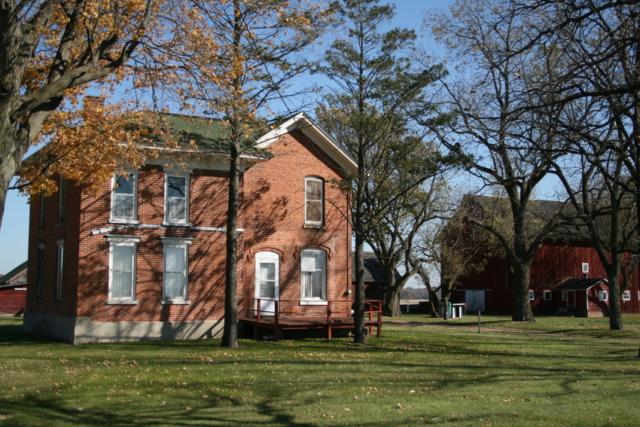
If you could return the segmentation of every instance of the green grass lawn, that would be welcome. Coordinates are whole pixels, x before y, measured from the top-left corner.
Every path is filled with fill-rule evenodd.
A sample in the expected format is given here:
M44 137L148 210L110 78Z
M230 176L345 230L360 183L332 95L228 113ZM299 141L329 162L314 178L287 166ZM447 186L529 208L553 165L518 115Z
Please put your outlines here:
M32 340L22 335L18 319L0 319L0 426L9 425L205 425L412 425L448 423L460 425L638 425L640 418L640 359L636 358L639 344L640 318L628 319L626 334L607 334L606 321L564 318L540 318L535 324L515 325L503 318L487 318L480 335L469 317L443 326L420 315L405 316L406 324L385 324L382 339L373 339L364 347L352 344L348 339L313 339L270 342L242 341L240 349L230 351L217 346L217 341L108 344L71 346L66 344Z

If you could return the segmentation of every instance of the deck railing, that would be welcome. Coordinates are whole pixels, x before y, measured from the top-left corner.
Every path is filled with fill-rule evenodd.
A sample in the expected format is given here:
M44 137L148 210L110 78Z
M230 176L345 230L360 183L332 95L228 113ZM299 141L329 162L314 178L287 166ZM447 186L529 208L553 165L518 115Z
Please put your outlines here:
M305 305L300 303L300 300L276 300L261 298L255 298L255 307L248 310L258 322L263 321L265 317L272 318L276 337L280 329L281 321L286 318L304 321L306 319L323 320L326 326L328 338L332 338L332 331L339 319L352 317L351 300L331 300L323 301L318 304ZM370 336L375 325L377 338L381 336L382 322L382 300L365 300L365 325ZM272 309L266 307L272 304Z

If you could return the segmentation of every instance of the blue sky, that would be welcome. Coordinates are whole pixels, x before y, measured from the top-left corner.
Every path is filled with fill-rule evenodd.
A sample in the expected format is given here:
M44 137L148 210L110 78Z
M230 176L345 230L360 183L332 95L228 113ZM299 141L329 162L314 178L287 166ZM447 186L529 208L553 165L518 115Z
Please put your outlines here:
M5 273L20 263L26 260L27 256L28 230L29 210L27 197L12 190L8 195L5 208L5 212L0 229L0 273ZM445 10L451 0L394 0L397 14L393 24L397 26L412 28L419 34L418 46L437 55L442 52L440 52L430 38L428 32L422 30L425 10Z

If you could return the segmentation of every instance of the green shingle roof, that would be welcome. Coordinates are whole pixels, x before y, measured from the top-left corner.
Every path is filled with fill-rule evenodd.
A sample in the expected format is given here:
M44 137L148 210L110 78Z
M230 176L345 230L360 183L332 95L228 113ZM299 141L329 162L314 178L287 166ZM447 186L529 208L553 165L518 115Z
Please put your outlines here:
M148 113L157 115L159 123L147 124L154 127L159 124L159 131L151 130L151 138L154 144L174 145L179 149L195 149L204 153L213 153L228 154L230 150L229 130L225 122L220 120L204 117L167 113ZM242 154L270 158L270 152L255 147L255 142L258 136L248 139L243 143L241 148Z

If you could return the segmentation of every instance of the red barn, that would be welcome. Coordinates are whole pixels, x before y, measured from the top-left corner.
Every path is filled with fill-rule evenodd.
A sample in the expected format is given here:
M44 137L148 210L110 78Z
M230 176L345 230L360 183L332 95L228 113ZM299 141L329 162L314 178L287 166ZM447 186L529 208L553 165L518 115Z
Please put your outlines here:
M608 314L608 291L605 271L595 250L584 236L564 232L549 237L538 250L531 267L529 297L533 311L537 314L569 314L580 316L598 317ZM453 302L467 303L467 311L474 312L480 311L493 314L510 314L512 310L512 293L509 281L508 266L504 257L497 255L491 257L481 271L476 274L462 277L458 282L452 297ZM640 274L638 266L635 266L626 289L621 294L622 313L640 313ZM481 196L469 196L466 200L483 209L496 198ZM549 211L561 207L560 203L548 201L535 201L539 210Z
M188 116L168 115L164 118L180 145L176 147L152 146L157 152L141 169L121 171L98 192L62 181L58 192L48 197L32 197L30 217L28 298L23 328L29 333L45 335L73 343L149 339L184 339L219 336L224 322L225 244L229 157L222 126L216 122ZM241 190L243 194L239 217L238 316L252 316L260 299L264 312L285 311L303 317L331 314L351 317L351 229L345 213L349 211L349 196L335 183L355 173L357 164L305 115L300 114L258 140L258 149L241 157Z
M25 308L27 289L27 260L0 278L0 314L21 315Z

